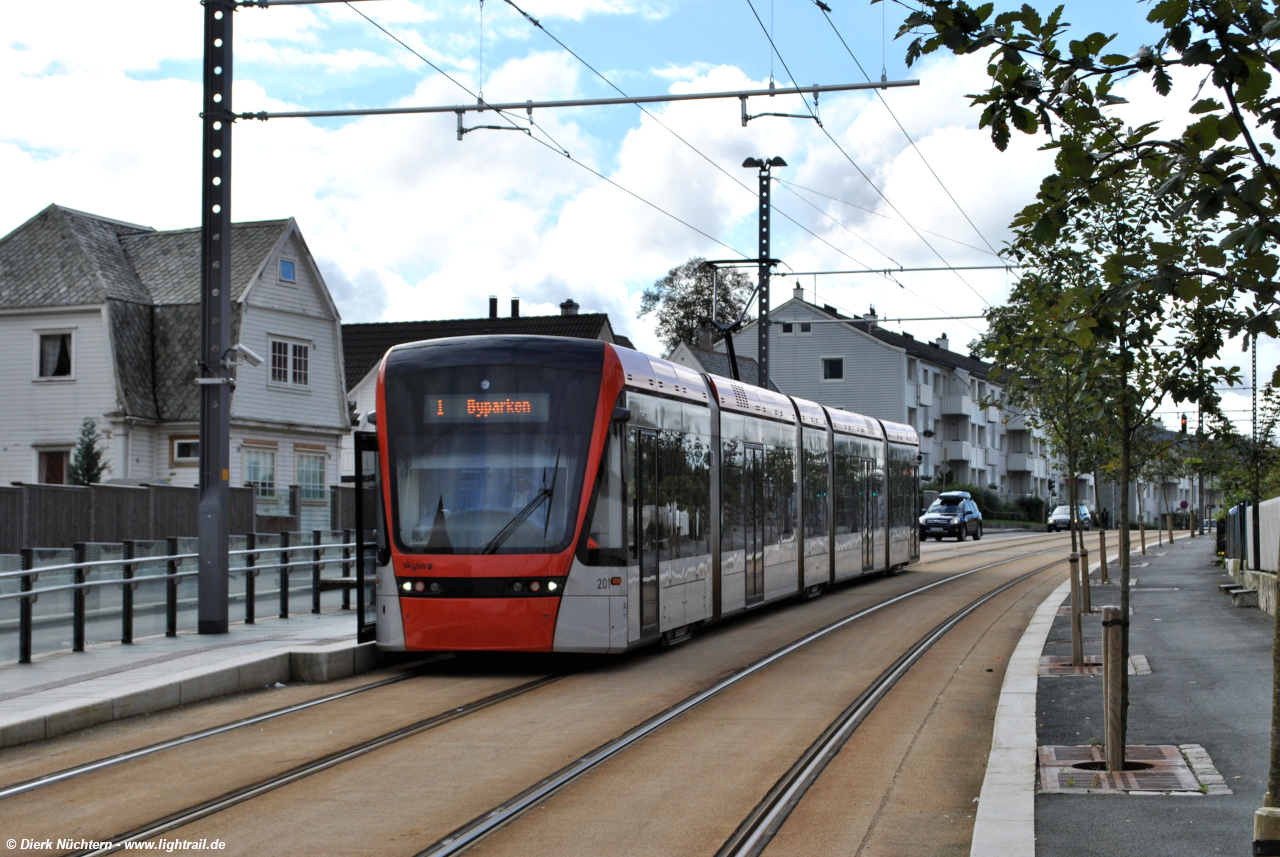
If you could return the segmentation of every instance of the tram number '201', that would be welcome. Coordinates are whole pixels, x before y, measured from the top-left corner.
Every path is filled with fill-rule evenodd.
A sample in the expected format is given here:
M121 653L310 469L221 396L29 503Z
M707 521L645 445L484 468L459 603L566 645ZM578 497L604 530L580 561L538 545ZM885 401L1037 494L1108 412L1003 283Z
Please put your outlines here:
M610 578L597 578L597 589L599 590L608 589L610 586Z

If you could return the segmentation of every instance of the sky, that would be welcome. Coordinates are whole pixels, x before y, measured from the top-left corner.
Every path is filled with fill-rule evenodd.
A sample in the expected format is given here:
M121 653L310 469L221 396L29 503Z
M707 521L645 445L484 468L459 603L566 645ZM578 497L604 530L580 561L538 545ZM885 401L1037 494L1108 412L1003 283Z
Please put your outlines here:
M833 2L830 23L811 0L530 0L477 2L379 1L242 9L235 13L233 110L244 112L474 103L601 97L676 92L714 92L779 86L863 82L867 77L920 81L914 86L820 97L820 120L761 117L743 127L737 100L535 111L529 130L474 130L458 142L455 115L237 121L232 150L232 213L235 221L295 217L346 321L458 318L487 314L488 297L521 298L523 314L552 314L570 297L586 312L607 312L615 328L649 353L661 354L653 317L637 318L642 290L693 255L719 259L756 256L756 172L739 166L749 156L785 158L775 173L773 255L781 259L774 303L799 281L808 299L861 314L873 306L882 318L951 317L888 324L930 341L944 332L960 351L982 330L981 311L1007 296L1013 274L1002 270L795 277L788 272L873 268L996 265L1013 215L1029 202L1051 162L1037 140L1018 135L1005 153L996 150L965 95L985 88L984 58L934 55L907 69L905 40L894 40L905 7L897 3ZM202 7L197 0L140 0L123 7L81 0L11 5L0 41L0 163L0 235L53 203L166 230L199 224ZM1155 41L1146 3L1075 0L1066 10L1075 32L1114 31L1119 51ZM1183 122L1197 81L1179 80L1168 99L1140 80L1122 85L1127 119ZM809 113L798 97L750 100L749 112ZM1259 365L1276 366L1280 350L1264 342ZM470 113L467 125L505 124L494 115ZM1225 358L1248 368L1236 345ZM1248 407L1248 397L1231 396L1228 408Z

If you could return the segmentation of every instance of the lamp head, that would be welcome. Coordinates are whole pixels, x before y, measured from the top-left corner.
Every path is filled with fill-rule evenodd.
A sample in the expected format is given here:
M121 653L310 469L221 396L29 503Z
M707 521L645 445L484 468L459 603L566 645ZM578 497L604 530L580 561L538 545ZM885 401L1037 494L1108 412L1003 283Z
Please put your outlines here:
M788 166L783 158L775 156L767 161L767 165L773 167L783 167Z
M764 162L757 158L749 157L743 161L742 166L745 168L762 168L765 166Z

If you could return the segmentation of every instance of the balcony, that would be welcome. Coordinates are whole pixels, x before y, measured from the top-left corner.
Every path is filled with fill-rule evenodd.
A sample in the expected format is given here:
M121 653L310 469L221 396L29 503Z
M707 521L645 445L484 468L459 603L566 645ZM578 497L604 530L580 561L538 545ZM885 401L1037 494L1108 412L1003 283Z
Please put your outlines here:
M1022 472L1035 473L1036 458L1032 455L1027 453L1010 453L1007 457L1007 470L1011 473Z
M972 419L974 412L974 404L971 396L965 395L945 395L940 397L940 413L945 416L959 415Z
M942 444L943 450L943 459L948 462L955 461L963 461L967 463L970 461L972 454L972 443L965 441L947 441Z
M988 466L988 453L986 448L980 446L974 448L971 463L975 469L986 469Z
M1007 418L1006 427L1008 431L1025 431L1031 428L1028 424L1027 415L1020 413L1006 414Z

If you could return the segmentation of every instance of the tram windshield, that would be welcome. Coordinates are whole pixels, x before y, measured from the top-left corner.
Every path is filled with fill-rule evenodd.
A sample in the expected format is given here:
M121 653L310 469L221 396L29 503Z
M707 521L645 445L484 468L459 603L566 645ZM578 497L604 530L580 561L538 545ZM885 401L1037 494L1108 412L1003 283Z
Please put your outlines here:
M392 528L402 551L423 554L482 554L551 553L565 550L573 536L599 392L600 373L525 365L491 364L391 370L386 374L385 403L393 510Z

